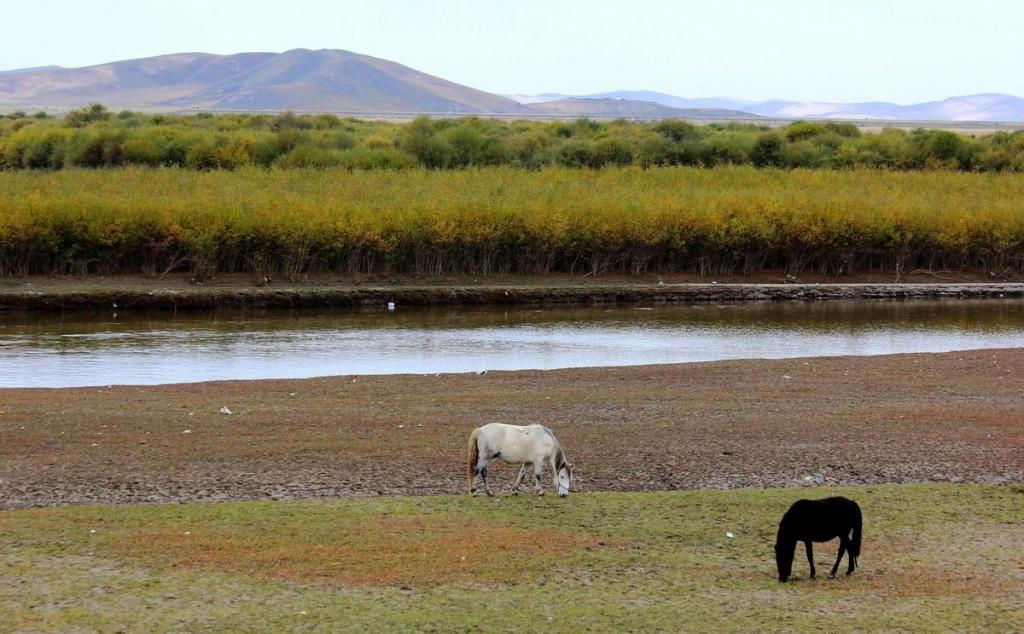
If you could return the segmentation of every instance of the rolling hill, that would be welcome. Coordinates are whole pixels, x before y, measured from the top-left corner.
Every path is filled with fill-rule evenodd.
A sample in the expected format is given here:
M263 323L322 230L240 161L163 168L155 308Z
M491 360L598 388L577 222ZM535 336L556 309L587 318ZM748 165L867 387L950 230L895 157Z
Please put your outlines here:
M602 116L654 118L749 118L757 116L749 113L735 110L714 108L676 108L653 102L625 99L597 98L570 98L557 100L531 103L528 107L534 112L556 116Z
M676 108L703 108L737 110L750 112L746 107L756 102L745 101L721 97L699 98L685 98L654 91L637 90L633 91L615 91L585 95L586 98L614 99L649 101Z
M39 71L60 69L60 66L52 65L35 67L4 70L0 70L0 76Z
M390 61L346 51L296 49L281 53L245 53L223 56L204 53L183 53L76 68L48 68L23 71L0 76L0 106L26 108L46 107L67 108L98 101L112 108L141 108L165 110L194 109L343 111L354 112L527 113L529 109L515 101L445 80Z
M461 85L391 61L342 50L326 49L296 49L280 53L242 53L224 56L206 53L179 53L78 68L51 66L0 71L0 110L69 109L97 101L113 109L140 109L162 111L219 110L256 111L300 111L354 113L417 113L484 114L564 117L581 116L605 116L649 118L750 118L757 115L779 119L816 118L861 120L980 121L1024 121L1024 99L1007 94L991 93L953 97L937 101L906 105L884 102L838 103L782 100L746 101L722 97L692 99L654 91L615 91L577 96L554 93L502 96Z
M834 103L771 101L747 106L751 111L770 116L793 118L872 119L903 120L986 121L1024 121L1024 99L1010 95L990 93L953 97L942 100L908 105L900 105L888 102Z
M1007 94L991 93L952 97L937 101L906 105L884 102L837 103L823 102L803 102L786 100L746 101L720 97L690 99L653 91L629 91L622 90L578 96L574 99L600 100L623 100L653 102L667 107L689 109L722 109L747 112L774 118L820 118L861 120L984 121L1024 121L1024 99ZM535 108L541 103L574 98L566 95L547 93L538 95L515 95L516 99Z

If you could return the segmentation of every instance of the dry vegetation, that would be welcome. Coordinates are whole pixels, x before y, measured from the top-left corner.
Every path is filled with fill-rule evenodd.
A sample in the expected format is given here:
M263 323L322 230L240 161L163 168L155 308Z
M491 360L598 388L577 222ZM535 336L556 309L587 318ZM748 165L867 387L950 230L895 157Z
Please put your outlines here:
M206 172L178 169L78 170L6 173L0 181L0 274L139 273L156 276L171 270L189 270L199 280L217 272L279 273L294 280L315 273L503 274L693 272L704 274L749 274L768 269L836 275L883 270L900 275L913 270L981 269L996 276L1024 268L1024 213L1019 194L1024 175L945 172L785 171L735 167L710 169L686 168L527 171L509 168L450 171L243 170Z
M567 559L567 555L598 546L599 539L555 528L531 529L491 522L467 513L406 517L387 514L348 514L298 528L281 529L282 516L272 511L251 513L245 521L224 521L217 516L203 521L202 531L182 531L180 523L139 523L130 536L113 534L115 542L108 547L113 555L177 566L310 584L356 586L409 586L426 587L450 584L525 582L544 571L552 562ZM296 513L285 512L284 518L295 519Z

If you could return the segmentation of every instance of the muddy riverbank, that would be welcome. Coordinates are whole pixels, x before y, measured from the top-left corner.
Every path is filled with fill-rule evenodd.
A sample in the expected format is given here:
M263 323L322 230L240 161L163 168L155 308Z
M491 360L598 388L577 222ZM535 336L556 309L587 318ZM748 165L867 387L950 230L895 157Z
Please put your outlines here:
M403 279L389 282L377 280L329 279L298 283L253 280L246 276L227 277L200 284L190 284L186 278L149 279L137 278L75 278L22 280L10 279L0 282L0 311L72 311L76 310L117 311L177 311L385 306L390 302L403 306L510 305L570 305L791 300L974 298L1024 298L1024 282L981 282L968 278L937 281L935 277L917 275L896 283L861 276L856 282L835 283L835 278L797 283L776 283L774 277L749 278L733 277L714 282L688 276L634 279L619 277L597 280L561 277L536 279L526 278L476 281L464 279L423 282Z
M0 390L0 508L103 502L156 502L456 493L465 489L465 442L470 429L484 422L545 423L555 430L575 465L579 489L617 491L938 481L1024 482L1024 349L905 355L729 361L657 366L430 375L350 376L313 379L220 382L139 387ZM515 470L504 465L493 471L499 488L509 485Z

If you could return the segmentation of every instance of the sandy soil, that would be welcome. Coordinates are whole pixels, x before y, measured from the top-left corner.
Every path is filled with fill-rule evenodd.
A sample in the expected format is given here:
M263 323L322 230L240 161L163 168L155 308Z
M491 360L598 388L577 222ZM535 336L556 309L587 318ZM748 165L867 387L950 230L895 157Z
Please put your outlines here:
M357 377L102 388L0 390L0 508L99 502L146 502L450 493L465 490L466 437L472 428L485 422L544 423L554 429L576 467L576 485L583 490L635 490L935 481L1022 482L1024 473L1024 349L891 356L730 361L696 364L424 376ZM500 488L509 485L516 471L504 465L492 473Z

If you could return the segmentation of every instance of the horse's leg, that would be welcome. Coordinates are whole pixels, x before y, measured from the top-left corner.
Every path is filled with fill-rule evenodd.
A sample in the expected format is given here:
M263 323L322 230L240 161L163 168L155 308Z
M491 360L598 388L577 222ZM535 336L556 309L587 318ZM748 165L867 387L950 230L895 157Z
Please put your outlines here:
M526 472L526 468L528 463L523 463L520 470L518 475L511 488L511 494L518 494L518 489L524 477Z
M848 561L848 566L846 574L848 577L855 570L856 566L856 558L852 554L852 541L847 541Z
M481 470L481 474L484 486L484 489L487 496L493 496L493 493L490 488L487 479L488 466L484 466Z
M837 558L829 574L829 578L834 578L840 564L842 558L847 549L847 537L843 535L840 535L840 544Z
M476 464L474 468L474 481L469 493L473 494L478 490L476 486L476 478L481 476L486 490L487 485L486 480L486 471L489 460L485 452L479 452ZM488 490L488 495L491 495Z
M534 464L534 471L535 487L537 495L544 495L543 488L541 484L541 478L543 471L543 461L536 461Z
M813 553L812 542L809 538L805 542L807 559L808 559L810 570L810 578L813 579L815 578L816 574L813 557Z

